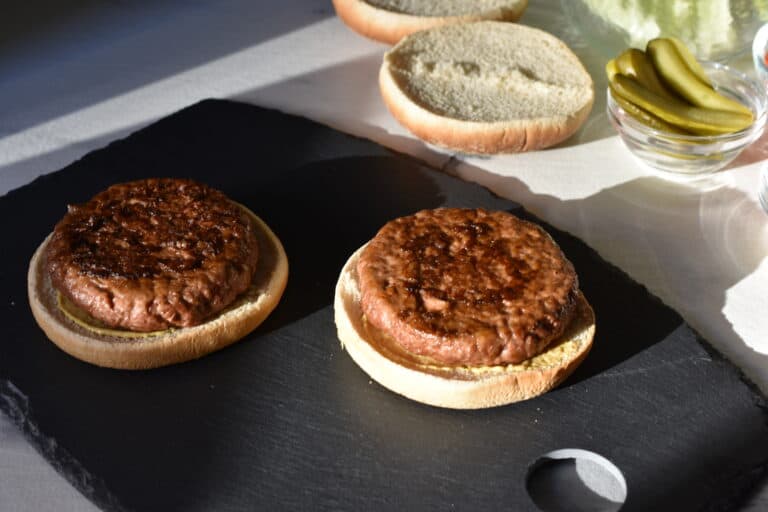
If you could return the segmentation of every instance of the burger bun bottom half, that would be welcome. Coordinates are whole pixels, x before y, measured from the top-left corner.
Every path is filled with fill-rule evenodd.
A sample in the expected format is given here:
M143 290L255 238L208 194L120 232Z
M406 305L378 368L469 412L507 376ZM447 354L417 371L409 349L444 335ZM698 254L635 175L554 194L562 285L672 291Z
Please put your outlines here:
M344 348L360 368L385 388L418 402L440 407L458 409L477 409L504 405L538 396L554 388L573 372L586 356L592 346L595 329L594 311L580 292L576 313L562 337L554 341L546 351L521 364L478 367L452 367L440 365L405 351L385 335L379 332L365 321L360 304L360 293L356 268L363 246L352 255L342 269L335 291L334 312L338 336Z

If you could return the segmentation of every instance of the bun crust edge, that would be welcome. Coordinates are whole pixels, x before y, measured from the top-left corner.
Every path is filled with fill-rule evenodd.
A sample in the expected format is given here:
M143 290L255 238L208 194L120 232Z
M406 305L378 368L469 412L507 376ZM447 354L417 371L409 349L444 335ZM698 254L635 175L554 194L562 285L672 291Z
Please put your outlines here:
M362 0L333 0L333 4L337 14L347 26L362 36L384 43L392 45L409 34L434 27L454 23L487 20L505 21L512 22L518 20L523 14L527 6L527 0L520 0L514 7L504 9L498 8L465 15L438 17L413 15L380 9Z
M440 367L435 371L417 364L402 364L384 353L367 331L360 306L360 295L356 272L357 261L363 248L361 247L349 259L343 267L335 289L334 312L337 333L343 347L358 366L374 380L389 390L421 403L440 407L458 409L474 409L494 407L529 399L547 392L563 381L580 365L592 347L595 330L595 320L594 313L584 296L580 294L578 313L562 339L555 341L549 350L557 350L558 346L574 347L561 351L556 363L539 367L492 367L476 372L459 368Z
M264 321L277 305L287 284L288 272L288 259L280 240L263 221L244 207L253 218L257 226L260 254L251 288L231 306L201 325L170 330L161 334L135 338L120 338L91 331L73 322L59 309L57 294L44 270L44 252L51 235L45 239L35 252L30 262L28 273L28 298L34 318L50 340L65 352L80 360L99 366L120 369L149 369L183 362L198 358L225 347L241 339Z

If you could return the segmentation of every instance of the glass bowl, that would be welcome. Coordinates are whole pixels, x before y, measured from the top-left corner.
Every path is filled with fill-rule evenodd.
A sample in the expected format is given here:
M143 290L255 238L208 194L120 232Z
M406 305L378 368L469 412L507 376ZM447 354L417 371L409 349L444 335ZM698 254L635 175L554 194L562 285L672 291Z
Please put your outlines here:
M768 116L768 99L764 90L757 81L727 66L714 62L701 62L704 68L718 92L741 102L751 109L755 116L755 120L751 126L741 131L727 134L708 136L684 135L658 131L638 121L625 112L613 99L609 88L607 94L607 111L608 117L629 150L642 162L656 169L681 176L706 175L722 169L737 157L745 148L762 135Z

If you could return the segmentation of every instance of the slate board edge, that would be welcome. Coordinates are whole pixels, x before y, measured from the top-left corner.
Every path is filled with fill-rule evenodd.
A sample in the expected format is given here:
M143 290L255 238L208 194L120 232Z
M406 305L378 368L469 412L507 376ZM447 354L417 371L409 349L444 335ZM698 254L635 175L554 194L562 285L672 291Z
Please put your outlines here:
M90 473L78 460L56 442L55 438L45 435L38 427L33 411L30 407L27 397L7 379L0 379L0 409L22 433L25 438L30 444L60 476L66 480L80 493L99 508L117 512L124 512L128 511L110 491L103 480Z
M75 457L58 445L55 439L40 431L35 420L34 412L30 407L24 394L7 379L0 379L0 408L22 433L36 451L63 477L84 496L98 507L107 510L121 512L129 510L111 493L103 480L90 474ZM169 118L208 102L236 104L274 112L327 128L342 133L346 136L381 146L397 157L441 173L459 181L464 181L446 170L457 156L453 154L443 166L437 167L412 155L400 152L371 139L348 133L331 125L273 108L268 108L233 100L212 98L202 100L154 121L119 139L111 141L102 147L92 150L58 170L38 176L28 184L8 192L0 198L9 197L29 187L37 186L59 172L64 171L82 160L108 150L113 146L125 142L141 131L164 122ZM755 467L746 469L741 473L729 476L728 481L734 484L718 503L712 503L704 509L710 511L733 510L734 506L743 505L759 481L764 480L768 474L768 458ZM716 363L734 370L751 395L755 405L762 411L768 425L768 398L756 384L736 365L687 323L684 324L694 333L696 340ZM641 287L651 300L679 314L676 310L648 290L645 285L636 281L626 272L603 258L599 252L568 231L555 227L533 215L520 204L520 208L526 217L539 223L548 231L557 231L580 241L587 250L611 271ZM471 184L481 187L494 197L511 203L518 204L477 183Z

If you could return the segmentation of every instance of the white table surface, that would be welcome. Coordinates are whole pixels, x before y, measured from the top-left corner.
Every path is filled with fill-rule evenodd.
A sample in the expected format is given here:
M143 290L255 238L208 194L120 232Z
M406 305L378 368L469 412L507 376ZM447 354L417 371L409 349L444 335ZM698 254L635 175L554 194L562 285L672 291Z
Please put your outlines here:
M232 98L299 114L415 156L516 201L554 225L575 234L660 297L740 367L764 391L768 391L768 220L756 199L760 171L768 165L768 138L755 144L737 164L708 180L679 184L659 177L632 159L611 128L604 113L604 49L589 47L561 11L559 1L532 1L521 22L551 31L570 44L596 80L597 100L588 122L571 140L555 148L532 153L484 158L457 157L427 147L392 120L379 96L376 76L385 46L364 39L347 29L335 16L329 1L287 0L279 3L242 0L164 0L141 2L83 0L59 1L18 3L0 16L0 195L29 182L37 176L57 170L89 152L205 97ZM32 449L8 419L0 414L0 511L85 511L95 509ZM768 492L759 492L746 509L768 509Z

